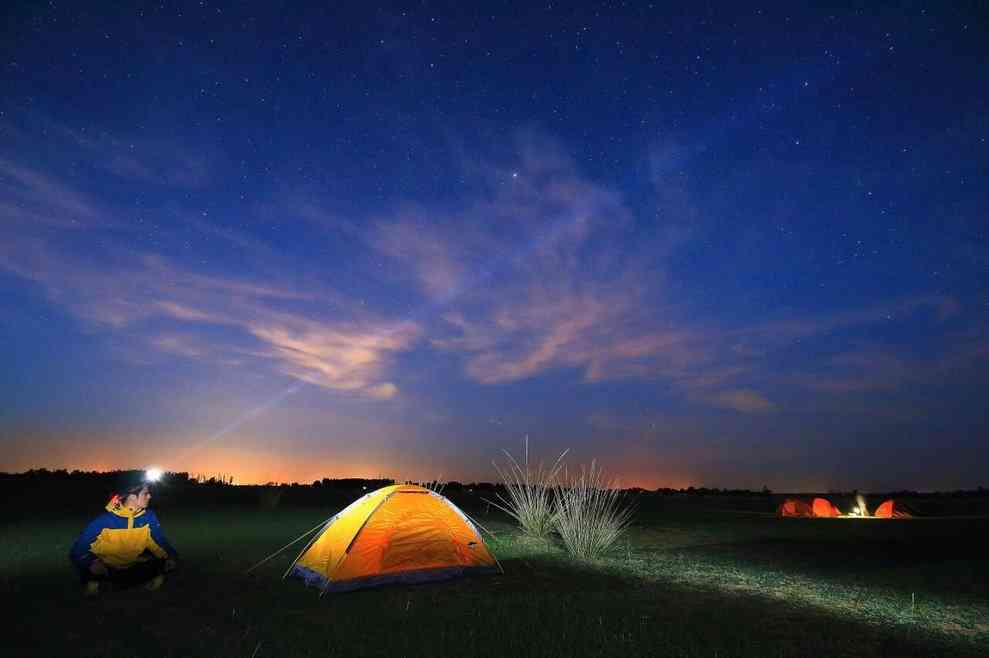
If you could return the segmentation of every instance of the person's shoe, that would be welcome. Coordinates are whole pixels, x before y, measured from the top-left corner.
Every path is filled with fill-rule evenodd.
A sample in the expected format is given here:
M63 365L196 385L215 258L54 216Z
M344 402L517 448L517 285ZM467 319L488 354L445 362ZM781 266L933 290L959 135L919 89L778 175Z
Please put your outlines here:
M89 597L95 596L99 594L99 582L95 581L89 581L85 583L84 590L84 596Z
M156 591L161 587L165 580L165 575L157 575L144 586L149 591Z

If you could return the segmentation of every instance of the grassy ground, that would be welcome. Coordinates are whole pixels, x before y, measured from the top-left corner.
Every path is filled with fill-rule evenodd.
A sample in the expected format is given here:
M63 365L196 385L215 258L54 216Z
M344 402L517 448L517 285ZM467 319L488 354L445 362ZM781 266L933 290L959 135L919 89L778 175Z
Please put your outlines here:
M498 538L488 541L507 573L429 585L391 587L323 597L297 582L278 579L295 553L291 551L246 577L243 570L336 510L330 508L159 510L166 532L183 553L182 569L159 592L123 591L83 600L65 556L85 517L43 522L27 520L6 523L0 531L0 596L7 602L5 645L12 656L460 656L877 656L968 656L989 654L989 574L985 519L849 520L778 520L767 515L714 509L696 501L642 506L635 529L610 558L592 563L573 563L556 545L522 539L501 518L474 510Z

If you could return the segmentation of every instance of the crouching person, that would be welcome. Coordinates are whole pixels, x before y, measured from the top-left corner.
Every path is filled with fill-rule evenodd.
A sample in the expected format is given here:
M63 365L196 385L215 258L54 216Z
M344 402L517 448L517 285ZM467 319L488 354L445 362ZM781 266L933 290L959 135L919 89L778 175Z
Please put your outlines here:
M149 482L124 483L106 505L106 511L89 523L70 549L70 559L78 571L86 595L94 595L108 583L123 586L143 585L150 590L157 590L165 580L164 574L176 568L178 553L165 536L153 511L147 508L152 494Z

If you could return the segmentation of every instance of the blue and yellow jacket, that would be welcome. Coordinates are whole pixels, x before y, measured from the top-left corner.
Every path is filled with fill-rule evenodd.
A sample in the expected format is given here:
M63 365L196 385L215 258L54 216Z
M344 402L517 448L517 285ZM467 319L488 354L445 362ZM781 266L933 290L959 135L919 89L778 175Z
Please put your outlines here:
M124 506L116 496L107 504L105 512L89 523L70 549L70 559L79 569L88 570L92 562L98 558L110 568L125 569L140 561L140 557L146 550L161 559L178 557L177 552L164 535L156 515L149 509L136 511Z

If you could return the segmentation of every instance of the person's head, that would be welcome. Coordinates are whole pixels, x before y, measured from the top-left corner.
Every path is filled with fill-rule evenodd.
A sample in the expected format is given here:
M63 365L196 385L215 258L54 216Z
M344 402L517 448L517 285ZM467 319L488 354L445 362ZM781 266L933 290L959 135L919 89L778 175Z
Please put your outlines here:
M141 477L133 476L129 474L122 479L118 481L112 501L117 505L130 508L136 511L140 511L147 508L151 498L151 485Z
M121 496L123 505L137 511L145 510L148 506L151 498L151 489L149 484L143 484L130 489Z

